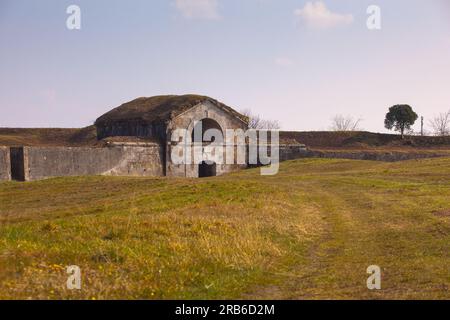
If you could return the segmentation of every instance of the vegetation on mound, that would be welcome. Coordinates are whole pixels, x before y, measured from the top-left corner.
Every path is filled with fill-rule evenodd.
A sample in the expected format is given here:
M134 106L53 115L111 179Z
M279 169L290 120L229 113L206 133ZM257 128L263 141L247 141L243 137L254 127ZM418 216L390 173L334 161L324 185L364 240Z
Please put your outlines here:
M440 147L445 148L450 148L450 136L407 136L403 141L400 135L376 133L360 131L335 132L331 131L325 131L321 132L317 131L309 132L283 131L280 134L280 140L288 142L300 142L305 144L309 147L316 148L345 148L354 147L358 148L377 147L383 147L387 148L394 147L407 147L430 148Z
M77 146L92 145L97 143L96 130L95 126L91 126L79 129L72 128L0 128L0 145L7 146Z
M399 135L352 131L346 132L320 132L280 131L280 143L300 143L312 148L323 148L364 149L372 147L390 149L407 147L410 148L450 149L450 136L435 137L431 136L409 136L403 141ZM97 141L97 135L95 126L91 126L79 129L67 129L47 128L37 129L15 128L0 128L0 146L15 146L19 145L30 146L73 146L102 145L102 141ZM121 139L123 141L124 137L115 137L116 140ZM126 139L139 139L136 137L129 137Z
M198 180L175 179L99 177L61 178L28 183L0 182L0 299L25 298L53 299L58 298L104 299L129 298L149 299L186 298L284 298L293 299L340 298L374 298L449 299L449 265L450 221L446 213L450 208L450 158L393 163L341 160L307 159L282 163L280 174L270 177L260 176L258 168L224 176ZM366 287L366 268L374 263L382 268L382 291L369 291ZM65 287L67 276L64 266L76 264L82 268L82 289L70 291Z
M138 98L123 104L119 107L115 108L101 116L95 122L95 126L104 126L113 123L117 121L122 122L135 122L137 121L147 123L163 121L170 119L175 116L180 114L201 103L208 101L214 104L220 108L231 113L236 117L246 122L249 121L247 117L237 112L230 107L212 98L205 96L193 94L185 95L167 95L148 97L144 97Z

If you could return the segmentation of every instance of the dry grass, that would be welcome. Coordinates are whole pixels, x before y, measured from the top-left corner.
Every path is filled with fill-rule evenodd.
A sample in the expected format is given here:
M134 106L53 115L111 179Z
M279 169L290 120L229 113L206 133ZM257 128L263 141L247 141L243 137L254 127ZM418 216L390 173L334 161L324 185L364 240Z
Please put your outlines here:
M386 298L449 299L450 223L448 216L435 214L450 210L450 158L389 163L363 161L307 159L283 163L279 174L272 177L261 177L258 170L248 170L226 176L199 180L99 177L62 178L29 183L0 183L0 299L106 299L265 298L309 299L324 298ZM366 267L373 264L381 265L383 271L381 291L373 292L366 289ZM80 265L82 272L82 290L70 291L65 288L67 277L65 265Z
M94 145L98 143L96 136L96 129L93 125L87 127L78 129L72 128L0 128L0 145L3 146L75 146Z

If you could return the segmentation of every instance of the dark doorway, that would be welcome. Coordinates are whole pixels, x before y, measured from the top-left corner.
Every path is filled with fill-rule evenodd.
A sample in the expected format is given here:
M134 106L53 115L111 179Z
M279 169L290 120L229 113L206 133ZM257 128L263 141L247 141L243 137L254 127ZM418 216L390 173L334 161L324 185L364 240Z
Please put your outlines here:
M12 180L21 181L25 181L24 162L24 154L23 147L13 147L11 148L10 149L10 154L11 172L11 176Z
M216 163L210 162L210 163L203 161L199 166L199 178L216 176Z

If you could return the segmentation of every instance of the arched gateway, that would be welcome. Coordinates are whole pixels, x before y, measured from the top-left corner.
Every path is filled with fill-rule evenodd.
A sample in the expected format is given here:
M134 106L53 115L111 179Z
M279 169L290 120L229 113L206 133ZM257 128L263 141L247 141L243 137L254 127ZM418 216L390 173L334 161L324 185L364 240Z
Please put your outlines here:
M193 148L200 145L204 148L210 146L214 143L222 143L224 140L224 134L222 129L219 123L213 119L209 118L205 118L195 123L194 127L192 130L191 139L193 143ZM216 162L209 160L205 160L198 164L198 177L200 178L216 176L217 174L217 166ZM223 150L222 158L224 159L224 152Z

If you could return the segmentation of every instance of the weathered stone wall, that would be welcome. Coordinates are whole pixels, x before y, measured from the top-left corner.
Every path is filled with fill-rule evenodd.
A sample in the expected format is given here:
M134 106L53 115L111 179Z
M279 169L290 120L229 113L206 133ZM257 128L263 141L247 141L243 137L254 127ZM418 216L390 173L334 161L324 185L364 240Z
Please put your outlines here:
M8 147L0 147L0 181L5 181L11 180L10 163L10 152Z
M226 129L241 129L246 130L247 124L213 104L209 102L205 102L189 110L172 120L167 129L167 139L166 158L168 159L166 163L166 176L185 177L199 177L199 164L186 165L174 164L171 160L171 156L172 148L184 141L180 140L175 142L171 141L171 135L173 130L180 129L185 129L189 132L192 132L196 123L204 119L211 119L218 123L224 135ZM216 174L219 175L229 172L235 171L246 167L246 165L229 164L222 164L216 166ZM226 157L225 151L222 157Z
M87 147L24 147L25 180L29 181L43 179L52 177L69 176L100 175L135 176L163 176L163 153L162 148L159 144L131 145L123 144L103 148Z
M158 123L150 124L144 123L140 121L117 121L112 124L108 125L101 125L97 126L97 137L99 140L103 139L107 137L122 136L126 136L141 137L152 138L156 140L161 141L165 140L165 127L164 123Z
M309 150L305 156L311 158L336 158L340 159L363 160L381 161L388 162L393 162L409 160L416 159L433 158L447 156L446 154L433 153L401 152L384 152L362 151L344 152L346 151L319 151Z
M300 158L304 157L308 155L308 151L305 146L306 145L300 144L283 144L279 146L279 156L280 162L283 161L291 160Z
M281 144L279 147L279 156L280 162L290 160L305 158L330 158L358 160L367 160L389 162L395 162L415 159L432 158L447 156L449 155L447 153L427 152L400 152L394 151L390 152L370 151L361 151L357 150L353 151L337 151L325 150L327 151L311 150L307 149L304 145L298 144ZM267 152L270 156L270 151Z
M398 152L394 151L390 152L370 151L333 151L329 150L323 151L298 148L292 148L292 145L280 145L280 161L292 160L302 158L329 158L357 160L365 160L389 162L394 162L416 159L433 158L447 156L449 155L445 153L419 152Z
M291 160L308 157L310 156L310 153L303 144L281 144L278 146L279 150L279 162ZM259 150L258 153L257 164L252 164L249 159L248 154L249 147L247 147L247 160L249 164L249 167L258 167L262 165ZM264 146L260 146L257 148L266 148L266 155L271 158L273 157L271 150L271 145L266 145Z

